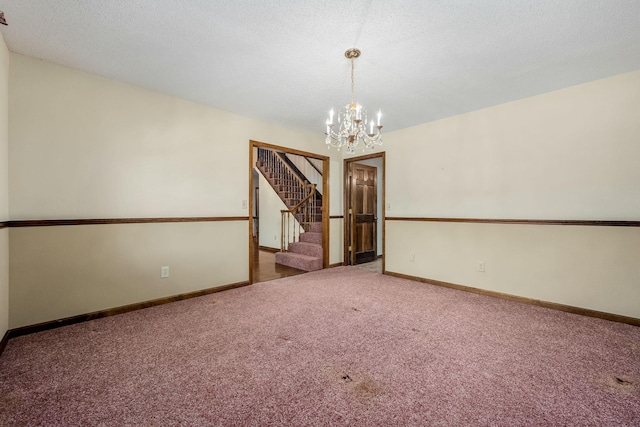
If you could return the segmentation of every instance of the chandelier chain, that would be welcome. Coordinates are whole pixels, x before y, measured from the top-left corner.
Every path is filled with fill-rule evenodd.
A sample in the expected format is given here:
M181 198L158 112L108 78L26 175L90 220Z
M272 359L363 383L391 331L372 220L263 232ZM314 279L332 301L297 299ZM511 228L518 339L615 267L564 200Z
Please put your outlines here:
M354 59L355 58L351 57L351 105L355 104L355 95L354 97L355 89L354 68Z

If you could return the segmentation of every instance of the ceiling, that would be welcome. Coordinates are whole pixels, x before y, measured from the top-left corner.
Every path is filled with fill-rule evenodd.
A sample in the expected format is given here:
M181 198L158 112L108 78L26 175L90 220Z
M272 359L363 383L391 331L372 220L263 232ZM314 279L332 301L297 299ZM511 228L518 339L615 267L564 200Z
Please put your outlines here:
M363 52L355 63L356 100L373 112L382 109L385 131L395 130L617 74L640 69L640 0L352 0L348 1L258 0L20 0L0 0L0 7L10 25L0 29L11 51L86 71L248 116L311 132L323 133L328 110L350 102L350 64L343 52L355 46Z

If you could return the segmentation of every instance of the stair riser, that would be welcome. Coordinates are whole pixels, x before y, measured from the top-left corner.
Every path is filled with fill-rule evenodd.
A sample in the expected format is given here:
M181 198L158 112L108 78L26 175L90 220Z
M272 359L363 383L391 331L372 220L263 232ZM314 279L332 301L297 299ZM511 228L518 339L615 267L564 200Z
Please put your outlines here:
M289 252L302 254L303 255L315 257L322 259L323 257L323 251L321 245L314 244L310 244L303 242L290 242L288 248Z
M312 271L321 270L323 267L322 259L315 258L303 259L297 257L293 254L278 252L280 253L276 253L276 263L279 264L284 265L306 271Z
M319 244L320 246L322 243L322 234L317 232L305 232L300 235L300 241L302 242Z
M316 232L321 233L322 231L322 223L320 222L315 222L310 224L310 232Z

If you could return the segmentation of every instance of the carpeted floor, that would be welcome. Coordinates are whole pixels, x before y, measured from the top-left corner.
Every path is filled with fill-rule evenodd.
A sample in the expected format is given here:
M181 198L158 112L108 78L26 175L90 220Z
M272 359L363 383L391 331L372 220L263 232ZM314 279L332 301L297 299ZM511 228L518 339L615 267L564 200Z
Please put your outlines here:
M385 276L354 267L341 267L282 279L12 339L0 359L0 424L15 426L51 425L70 426L268 426L273 425L316 426L640 426L640 328Z
M373 272L382 273L382 258L377 258L376 260L369 262L361 264L356 265L356 267L364 269Z

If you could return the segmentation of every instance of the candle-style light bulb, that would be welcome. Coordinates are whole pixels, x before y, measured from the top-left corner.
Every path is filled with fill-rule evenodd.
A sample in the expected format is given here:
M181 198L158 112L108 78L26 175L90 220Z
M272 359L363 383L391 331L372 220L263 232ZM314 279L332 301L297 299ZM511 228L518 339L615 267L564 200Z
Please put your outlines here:
M330 111L330 116L328 125L329 124L333 124L333 121L334 111L332 108Z
M370 122L370 132L371 136L373 134L374 122L372 119Z
M378 126L380 126L381 120L381 111L379 110L377 117L378 118L377 123Z

